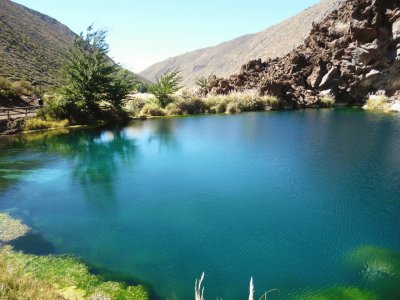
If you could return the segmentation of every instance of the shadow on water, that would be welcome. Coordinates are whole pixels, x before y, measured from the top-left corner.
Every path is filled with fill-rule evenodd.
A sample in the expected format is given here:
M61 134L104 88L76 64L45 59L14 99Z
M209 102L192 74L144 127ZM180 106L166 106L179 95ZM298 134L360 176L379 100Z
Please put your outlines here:
M41 234L37 232L30 232L25 235L9 243L15 251L21 251L28 254L41 255L45 255L54 254L55 250L52 244L43 238Z

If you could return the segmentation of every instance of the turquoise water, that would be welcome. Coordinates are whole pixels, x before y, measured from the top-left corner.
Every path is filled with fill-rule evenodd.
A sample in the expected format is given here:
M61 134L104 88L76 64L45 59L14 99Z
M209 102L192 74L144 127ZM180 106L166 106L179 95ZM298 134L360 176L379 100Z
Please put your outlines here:
M296 294L341 285L372 289L371 285L359 276L360 272L350 272L346 258L349 252L366 245L384 247L400 253L400 116L371 114L358 110L313 110L151 120L133 123L122 129L77 130L70 132L51 132L0 139L0 209L22 219L32 227L50 252L75 254L92 266L125 275L132 280L151 285L155 299L192 299L195 279L205 272L205 293L207 299L247 299L250 275L254 277L257 299L268 289L280 289L267 299L285 299ZM39 247L31 237L24 245L27 250ZM382 299L388 296L377 290Z

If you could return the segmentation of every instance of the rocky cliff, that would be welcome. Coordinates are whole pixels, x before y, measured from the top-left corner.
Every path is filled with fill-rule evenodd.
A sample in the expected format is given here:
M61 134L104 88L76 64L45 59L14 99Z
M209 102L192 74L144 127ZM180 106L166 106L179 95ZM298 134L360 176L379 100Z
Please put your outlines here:
M217 78L207 92L219 94L225 94L235 90L240 91L251 89L257 89L260 93L276 96L299 107L311 106L317 104L323 95L330 94L339 102L362 102L368 93L384 90L388 96L393 96L400 88L400 0L345 0L322 21L314 23L310 35L305 39L304 43L283 57L264 61L254 60L242 66L240 73L225 79Z

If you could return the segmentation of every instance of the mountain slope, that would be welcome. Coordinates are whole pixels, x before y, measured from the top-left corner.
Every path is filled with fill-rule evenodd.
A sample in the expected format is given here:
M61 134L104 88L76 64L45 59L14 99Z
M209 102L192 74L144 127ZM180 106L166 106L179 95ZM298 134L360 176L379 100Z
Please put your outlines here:
M286 54L302 43L309 33L312 27L312 23L320 20L333 10L337 5L338 0L322 0L321 2L293 17L281 23L271 27L259 33L246 35L213 47L198 50L165 60L152 66L139 74L144 77L153 81L163 73L169 69L180 67L184 78L184 84L189 85L193 85L197 77L213 74L220 76L226 76L238 72L241 66L250 60L261 58L264 59L278 57Z
M7 0L0 0L0 75L15 81L18 80L27 80L33 82L37 81L46 86L50 86L56 84L59 80L57 73L63 58L75 35L69 28L52 18Z
M56 20L48 16L8 0L0 0L0 75L14 81L25 80L48 87L55 86L61 82L59 71L66 53L73 42L75 35L69 28ZM140 82L149 82L141 77L134 74Z

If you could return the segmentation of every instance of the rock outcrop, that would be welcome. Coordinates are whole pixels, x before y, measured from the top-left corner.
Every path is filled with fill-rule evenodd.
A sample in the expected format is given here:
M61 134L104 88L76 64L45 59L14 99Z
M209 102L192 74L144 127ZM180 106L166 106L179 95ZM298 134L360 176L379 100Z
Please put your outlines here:
M293 103L296 107L305 107L317 104L322 96L330 94L339 102L362 102L367 94L383 89L389 97L394 95L400 88L400 0L346 0L341 2L339 8L330 13L323 21L314 24L311 33L301 45L288 54L282 57L265 61L257 60L251 61L243 66L240 73L226 79L216 78L209 90L212 94L224 94L234 91L242 91L250 89L257 89L260 93L276 96L289 103Z

